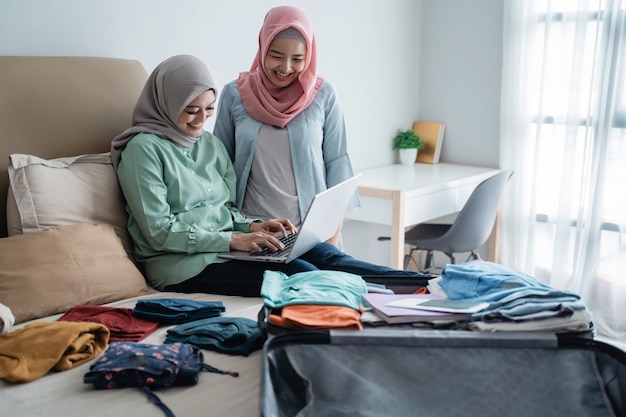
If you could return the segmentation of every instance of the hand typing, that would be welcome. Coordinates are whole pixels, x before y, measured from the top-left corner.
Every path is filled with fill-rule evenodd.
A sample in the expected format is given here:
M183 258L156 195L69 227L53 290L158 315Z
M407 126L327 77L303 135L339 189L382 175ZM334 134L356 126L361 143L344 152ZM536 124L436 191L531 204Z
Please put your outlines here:
M290 233L297 233L297 229L288 219L271 219L266 221L253 223L250 226L250 233L240 234L233 234L231 238L230 245L231 249L245 251L259 251L265 248L275 251L284 249L284 245L279 241L278 236L285 236Z

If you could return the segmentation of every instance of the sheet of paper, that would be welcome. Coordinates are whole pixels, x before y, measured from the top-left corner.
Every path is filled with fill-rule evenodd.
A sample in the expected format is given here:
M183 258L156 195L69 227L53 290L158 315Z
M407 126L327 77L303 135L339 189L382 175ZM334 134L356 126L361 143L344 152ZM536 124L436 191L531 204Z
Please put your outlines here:
M444 299L440 300L432 299L424 299L412 297L408 297L385 304L390 307L397 307L421 310L445 312L462 313L475 313L485 309L489 306L489 303L485 302L462 300L456 300Z

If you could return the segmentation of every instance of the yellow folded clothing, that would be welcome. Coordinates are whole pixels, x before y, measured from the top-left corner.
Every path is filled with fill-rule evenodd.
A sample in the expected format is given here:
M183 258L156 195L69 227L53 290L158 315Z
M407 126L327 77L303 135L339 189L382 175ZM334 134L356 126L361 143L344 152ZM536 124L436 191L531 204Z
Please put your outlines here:
M98 323L76 322L37 322L11 332L0 337L0 377L10 382L29 382L47 374L51 370L64 371L91 360L104 351L108 343L110 333L106 326Z

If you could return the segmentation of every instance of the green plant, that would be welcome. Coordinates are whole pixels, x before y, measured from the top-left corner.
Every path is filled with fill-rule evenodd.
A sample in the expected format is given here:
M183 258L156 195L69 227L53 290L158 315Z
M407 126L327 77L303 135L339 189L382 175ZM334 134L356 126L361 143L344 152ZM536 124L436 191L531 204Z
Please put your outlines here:
M424 144L416 133L411 129L403 131L399 130L397 134L393 140L393 150L402 149L408 149L415 148L419 150L423 148Z

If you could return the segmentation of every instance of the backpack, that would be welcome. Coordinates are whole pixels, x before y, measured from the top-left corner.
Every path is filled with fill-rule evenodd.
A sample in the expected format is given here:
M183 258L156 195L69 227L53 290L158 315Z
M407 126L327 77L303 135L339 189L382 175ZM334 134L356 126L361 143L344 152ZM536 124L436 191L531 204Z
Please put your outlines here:
M186 386L195 385L199 379L199 374L201 370L238 377L238 372L223 371L204 363L203 353L199 348L191 344L183 343L171 343L159 345L146 344L134 342L111 342L105 352L90 368L83 378L84 383L92 383L96 389L110 389L128 387L139 387L146 393L150 401L162 409L167 417L174 417L173 413L158 397L151 389L174 386Z

